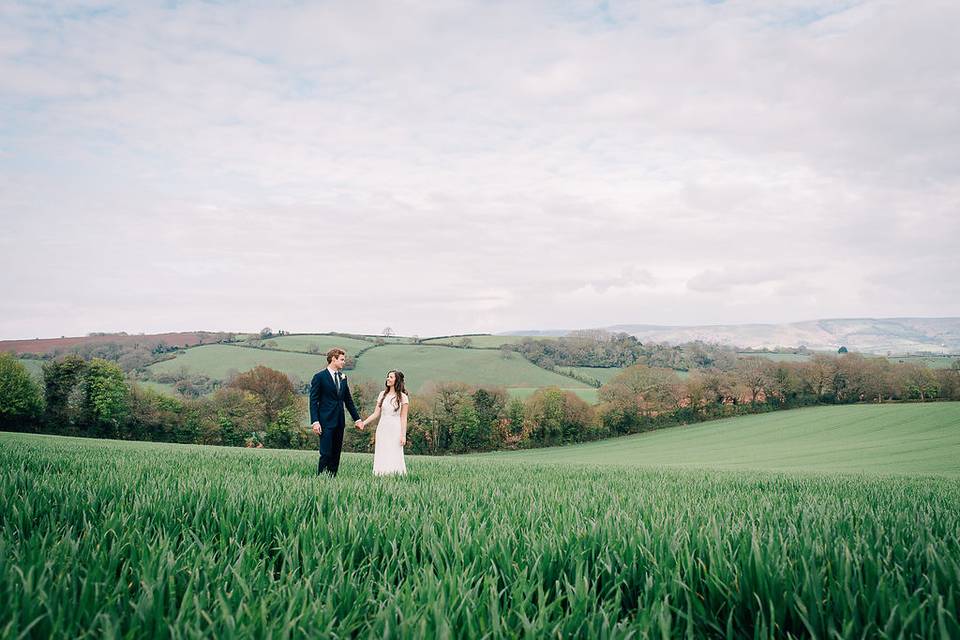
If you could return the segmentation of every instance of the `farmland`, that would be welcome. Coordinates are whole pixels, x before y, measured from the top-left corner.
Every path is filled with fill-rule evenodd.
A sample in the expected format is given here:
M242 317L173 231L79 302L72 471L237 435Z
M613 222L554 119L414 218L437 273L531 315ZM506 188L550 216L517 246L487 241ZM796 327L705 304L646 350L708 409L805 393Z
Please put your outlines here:
M325 334L315 335L290 335L273 337L268 340L275 343L277 348L286 350L308 352L315 348L315 353L324 354L331 348L339 347L354 355L359 350L371 347L373 343L365 340Z
M432 338L424 340L424 344L440 344L454 346L460 346L465 338L468 339L471 348L485 348L494 349L506 344L516 344L521 342L526 339L547 340L555 338L547 336L537 336L533 337L523 336L476 335L472 336L461 336L438 338Z
M242 372L259 365L267 366L297 377L302 381L309 381L316 372L326 367L326 358L321 355L252 348L230 345L207 345L189 349L170 360L165 360L150 366L148 370L154 373L176 373L184 370L192 375L201 374L214 379L226 380L232 372Z
M876 473L916 473L954 475L960 477L960 402L837 406L816 407L733 418L612 439L571 447L485 454L480 456L498 460L644 467L664 467L730 470L796 471Z
M353 375L379 382L388 370L399 369L404 372L408 388L416 393L428 382L438 382L460 381L475 385L497 385L507 387L542 387L554 385L562 388L577 389L589 389L588 385L564 376L540 368L530 363L517 354L505 358L496 350L464 349L423 345L385 345L366 352L359 359Z
M0 434L0 489L8 498L0 515L0 627L5 637L229 636L608 637L773 637L958 637L956 578L960 569L960 470L937 451L958 446L958 405L943 404L939 415L923 405L904 405L891 415L862 414L855 406L828 417L809 409L809 421L767 426L785 443L763 442L767 457L742 456L728 469L719 469L738 447L719 448L717 439L730 434L743 444L759 436L758 415L703 426L718 432L653 450L634 444L657 434L619 440L632 457L593 449L594 445L463 458L410 458L408 478L372 479L370 455L347 455L337 480L314 477L316 453L247 450ZM886 452L819 461L802 439L848 447L847 426ZM666 453L685 447L689 457L679 469ZM648 458L655 450L665 457L667 467ZM564 455L584 452L575 465Z

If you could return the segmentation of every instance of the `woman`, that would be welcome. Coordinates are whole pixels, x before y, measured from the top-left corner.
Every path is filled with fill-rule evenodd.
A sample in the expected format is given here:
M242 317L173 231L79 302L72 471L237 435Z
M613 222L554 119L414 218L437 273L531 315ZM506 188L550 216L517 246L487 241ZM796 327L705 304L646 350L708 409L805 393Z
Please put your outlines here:
M396 370L388 372L385 382L385 389L379 394L375 411L363 421L364 427L380 418L376 431L373 470L374 475L379 476L392 474L405 475L406 471L403 449L406 443L407 421L409 399L405 391L403 372Z

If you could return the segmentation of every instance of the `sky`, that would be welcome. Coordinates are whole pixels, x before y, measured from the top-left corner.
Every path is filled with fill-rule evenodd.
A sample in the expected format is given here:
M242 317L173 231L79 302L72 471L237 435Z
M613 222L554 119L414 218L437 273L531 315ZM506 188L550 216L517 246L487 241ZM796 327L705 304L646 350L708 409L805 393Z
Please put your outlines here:
M656 2L349 1L345 2L2 2L0 14L0 339L52 337L102 331L257 330L379 332L387 327L406 335L600 327L618 324L691 325L801 321L822 317L960 316L960 58L954 41L960 6L955 0Z

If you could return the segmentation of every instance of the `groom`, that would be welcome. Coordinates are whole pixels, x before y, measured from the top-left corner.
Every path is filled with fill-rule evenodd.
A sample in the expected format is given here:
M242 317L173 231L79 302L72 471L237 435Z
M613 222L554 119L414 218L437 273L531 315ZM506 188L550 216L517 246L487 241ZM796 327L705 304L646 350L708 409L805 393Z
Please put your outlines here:
M336 476L340 460L345 426L344 403L355 421L355 425L359 430L364 428L347 383L346 377L341 371L345 364L345 350L333 347L327 354L328 367L314 375L310 386L309 405L313 432L319 436L319 454L318 475L327 472L332 476Z

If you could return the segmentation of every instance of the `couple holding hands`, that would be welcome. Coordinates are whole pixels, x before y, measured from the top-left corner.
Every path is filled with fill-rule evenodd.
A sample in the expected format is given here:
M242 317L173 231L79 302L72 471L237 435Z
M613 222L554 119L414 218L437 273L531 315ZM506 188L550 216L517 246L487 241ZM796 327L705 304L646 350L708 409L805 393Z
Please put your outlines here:
M325 473L335 476L339 467L345 426L344 404L349 411L357 429L364 430L367 425L379 419L376 436L373 469L374 475L406 474L403 447L406 443L407 419L409 399L405 392L403 372L390 370L386 377L384 390L380 392L374 412L365 419L361 419L349 389L346 377L342 372L345 362L345 350L336 347L326 353L328 367L314 375L310 385L309 404L312 429L319 437L319 452L318 475Z

